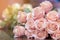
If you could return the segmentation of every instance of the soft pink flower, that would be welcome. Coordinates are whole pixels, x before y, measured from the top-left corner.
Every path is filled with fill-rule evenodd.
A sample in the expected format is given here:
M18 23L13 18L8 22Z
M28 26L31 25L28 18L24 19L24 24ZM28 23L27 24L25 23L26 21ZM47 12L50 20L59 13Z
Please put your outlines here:
M26 28L25 33L25 34L28 38L33 37L35 38L36 36L36 24L35 24L33 19L31 18L28 20L27 21L25 25L25 30Z
M57 19L56 23L57 22L60 26L60 19Z
M57 12L53 10L53 11L48 12L48 14L46 16L47 20L50 21L48 20L55 21L59 18L58 16L58 12Z
M45 18L41 18L35 21L36 26L37 24L36 29L41 30L45 29L46 27L46 22L47 22Z
M59 23L60 25L60 14L58 14L59 16L57 20L56 19L57 23Z
M13 30L14 36L15 37L19 37L25 34L25 28L22 26L17 26L19 25L15 26Z
M29 30L25 30L25 34L29 40L30 36L32 39L32 37L36 38L36 35L37 31L35 30L36 31L31 30L30 32L30 28Z
M45 16L45 12L42 8L38 7L37 7L33 9L33 13L32 13L34 20L41 18L43 18Z
M32 37L31 38L33 37L36 38L36 31L37 33L36 28L33 22L31 25L27 25L25 26L26 30L25 29L25 34L28 38Z
M36 39L42 40L46 38L48 36L48 32L47 34L46 30L42 30L42 31L37 30L37 32L36 37L37 35Z
M25 25L25 28L28 29L35 29L36 24L35 26L34 21L31 17L29 20L28 19Z
M28 38L32 37L32 34L27 30L25 30L25 34Z
M45 10L46 13L50 11L51 9L52 11L53 6L51 2L47 1L43 1L45 2L40 3L40 7L44 8L42 9Z
M30 18L34 18L33 17L32 13L28 13L27 16L27 20L29 20Z
M60 30L56 31L55 33L51 34L51 37L56 40L59 39L60 39Z
M52 34L58 30L59 30L59 26L57 22L48 22L47 24L46 31L50 34Z
M18 15L17 19L19 21L17 22L24 23L28 20L26 20L27 16L25 12L20 12L19 10Z

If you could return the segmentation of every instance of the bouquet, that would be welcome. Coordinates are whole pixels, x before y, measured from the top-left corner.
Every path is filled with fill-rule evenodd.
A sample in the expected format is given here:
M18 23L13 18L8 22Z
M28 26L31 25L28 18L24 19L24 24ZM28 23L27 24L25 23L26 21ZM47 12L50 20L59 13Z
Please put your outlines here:
M43 1L45 2L40 3L40 5L32 9L32 11L27 14L24 10L24 12L20 11L18 13L18 18L17 19L19 23L24 24L24 26L20 25L16 25L13 30L14 36L15 37L19 37L23 35L26 35L28 39L31 38L42 40L44 40L47 36L48 38L48 34L50 34L51 38L56 40L59 39L60 39L60 20L58 11L54 10L53 4L52 3L48 1Z

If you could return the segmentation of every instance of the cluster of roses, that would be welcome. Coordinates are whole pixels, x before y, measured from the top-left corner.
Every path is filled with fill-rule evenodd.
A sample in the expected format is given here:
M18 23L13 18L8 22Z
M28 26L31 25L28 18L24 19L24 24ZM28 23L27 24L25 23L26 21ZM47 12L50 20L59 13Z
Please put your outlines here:
M27 14L25 12L21 12L21 10L18 14L18 19L17 17L18 22L23 23L25 23L25 27L21 26L18 25L14 27L13 34L14 32L15 37L18 37L22 35L26 35L28 37L26 38L34 37L36 39L41 39L41 40L46 38L46 36L47 38L49 33L50 35L53 39L57 39L56 40L60 38L60 24L59 13L57 11L53 10L52 11L53 7L52 3L48 1L45 1L41 3L40 4L38 7L33 8L32 12L31 12Z

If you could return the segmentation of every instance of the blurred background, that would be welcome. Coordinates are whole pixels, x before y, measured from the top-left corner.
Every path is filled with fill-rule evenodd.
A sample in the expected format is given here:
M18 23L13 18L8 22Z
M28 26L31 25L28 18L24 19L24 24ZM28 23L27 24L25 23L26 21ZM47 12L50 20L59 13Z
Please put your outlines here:
M0 19L2 19L1 16L3 10L9 5L13 4L14 3L18 3L22 4L29 3L32 5L34 6L32 7L34 7L38 6L40 2L44 1L46 0L0 0ZM60 0L48 0L51 1L56 8L59 8L60 6Z

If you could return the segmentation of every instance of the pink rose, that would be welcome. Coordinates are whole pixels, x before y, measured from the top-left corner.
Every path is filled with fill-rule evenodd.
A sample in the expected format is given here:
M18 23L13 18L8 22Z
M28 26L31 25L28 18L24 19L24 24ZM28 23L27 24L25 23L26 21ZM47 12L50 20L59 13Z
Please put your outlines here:
M45 12L42 8L38 7L37 7L33 9L33 13L32 13L34 20L41 18L43 18L45 16Z
M36 35L37 31L35 31L37 30L33 31L29 29L27 30L25 30L25 35L26 35L28 39L34 37L36 40Z
M48 22L46 29L49 34L52 34L58 30L59 30L59 26L57 22Z
M27 16L25 12L20 12L19 10L18 15L17 19L19 21L17 22L24 23L28 20L26 20Z
M48 21L56 21L59 17L58 16L58 12L57 12L53 10L53 11L48 12L48 15L47 13L46 17Z
M29 20L28 19L25 25L25 28L30 29L34 29L35 28L34 24L35 26L34 21L31 17Z
M42 7L43 11L44 9L46 13L50 11L51 9L52 11L53 6L51 2L47 1L43 1L45 2L40 3L40 7Z
M32 37L30 38L34 37L35 39L36 35L36 24L35 24L33 19L31 18L28 20L27 21L25 25L26 31L25 29L25 34L28 38Z
M40 30L44 30L46 28L46 24L47 20L45 18L41 18L35 21L36 26L37 24L36 29Z
M42 31L37 30L37 34L35 35L37 35L36 39L42 40L46 38L48 36L48 32L47 34L46 30L42 30Z
M19 25L15 26L13 30L14 36L15 37L19 37L23 35L25 35L25 28L22 26L17 26Z
M60 14L58 14L59 16L57 20L56 19L57 23L59 23L60 25Z
M51 34L51 37L55 40L59 39L60 40L60 30L56 31L55 33Z
M28 13L27 16L27 20L29 20L30 18L34 18L33 17L32 13Z

